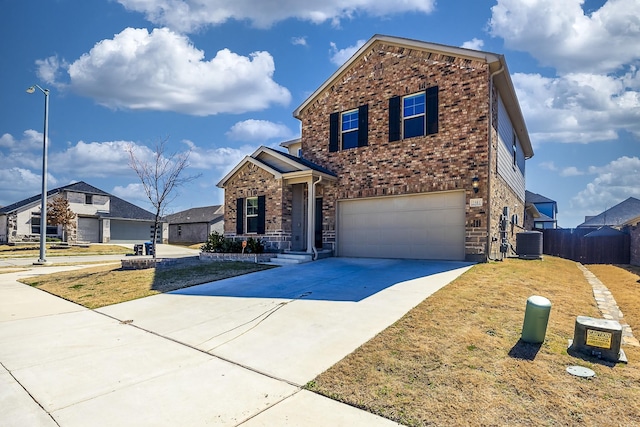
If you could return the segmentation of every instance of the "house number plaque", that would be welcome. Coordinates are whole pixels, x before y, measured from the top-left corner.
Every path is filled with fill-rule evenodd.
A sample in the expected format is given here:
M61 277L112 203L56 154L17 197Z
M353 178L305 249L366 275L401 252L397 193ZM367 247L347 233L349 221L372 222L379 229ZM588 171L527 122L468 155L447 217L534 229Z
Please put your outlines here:
M474 199L470 199L469 203L470 207L482 207L483 205L483 199L481 198L472 198Z

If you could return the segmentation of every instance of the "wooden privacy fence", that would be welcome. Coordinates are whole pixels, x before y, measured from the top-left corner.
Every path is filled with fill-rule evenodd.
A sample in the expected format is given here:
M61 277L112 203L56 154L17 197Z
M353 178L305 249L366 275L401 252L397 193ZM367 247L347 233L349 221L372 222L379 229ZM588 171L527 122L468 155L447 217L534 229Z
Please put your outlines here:
M589 229L575 228L577 229L548 229L543 231L543 253L545 254L573 260L585 264L630 264L630 238L629 234L621 233L617 235L601 236L585 236L589 233L595 230Z

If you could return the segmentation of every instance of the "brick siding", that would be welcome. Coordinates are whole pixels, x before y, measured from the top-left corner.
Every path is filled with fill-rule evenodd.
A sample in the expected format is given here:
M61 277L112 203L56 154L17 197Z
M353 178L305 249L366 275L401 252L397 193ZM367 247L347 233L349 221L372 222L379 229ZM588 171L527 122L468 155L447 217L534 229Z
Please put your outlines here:
M489 160L488 138L489 116L489 71L486 62L451 57L379 43L373 45L363 58L356 62L299 114L302 124L302 157L337 173L335 196L337 200L367 197L423 193L462 189L466 191L466 258L483 258L487 251L488 209L488 176L491 169L491 234L497 234L499 217L503 206L508 206L523 219L525 201L520 201L496 172L496 137L494 132L492 156ZM433 86L439 87L439 132L432 135L389 142L388 99L394 96L411 94ZM329 153L329 114L346 111L368 103L369 125L368 146ZM335 218L335 200L325 202L326 217ZM469 208L470 198L483 198L483 207ZM472 192L472 177L479 177L479 193ZM497 122L497 100L492 113Z

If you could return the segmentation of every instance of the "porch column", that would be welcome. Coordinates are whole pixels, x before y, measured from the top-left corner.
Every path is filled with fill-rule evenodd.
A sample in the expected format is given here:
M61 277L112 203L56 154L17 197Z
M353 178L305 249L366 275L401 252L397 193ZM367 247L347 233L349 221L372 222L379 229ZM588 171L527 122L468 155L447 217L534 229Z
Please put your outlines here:
M315 187L313 184L314 179L311 175L307 183L308 191L307 200L308 204L307 211L308 213L307 218L308 222L307 227L307 248L306 252L313 255L313 248L315 244Z

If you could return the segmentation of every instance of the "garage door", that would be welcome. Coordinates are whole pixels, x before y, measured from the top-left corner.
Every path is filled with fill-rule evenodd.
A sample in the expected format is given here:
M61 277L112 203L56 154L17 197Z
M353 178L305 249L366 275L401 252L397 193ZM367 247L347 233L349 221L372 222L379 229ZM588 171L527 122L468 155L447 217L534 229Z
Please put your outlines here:
M100 239L99 220L96 218L78 217L78 221L77 240L81 242L99 243Z
M395 258L420 259L463 260L465 256L465 195L463 191L389 197L342 201L338 202L338 255L345 257Z
M152 240L153 222L130 221L122 220L115 220L111 219L110 224L111 242L116 243L139 243Z

